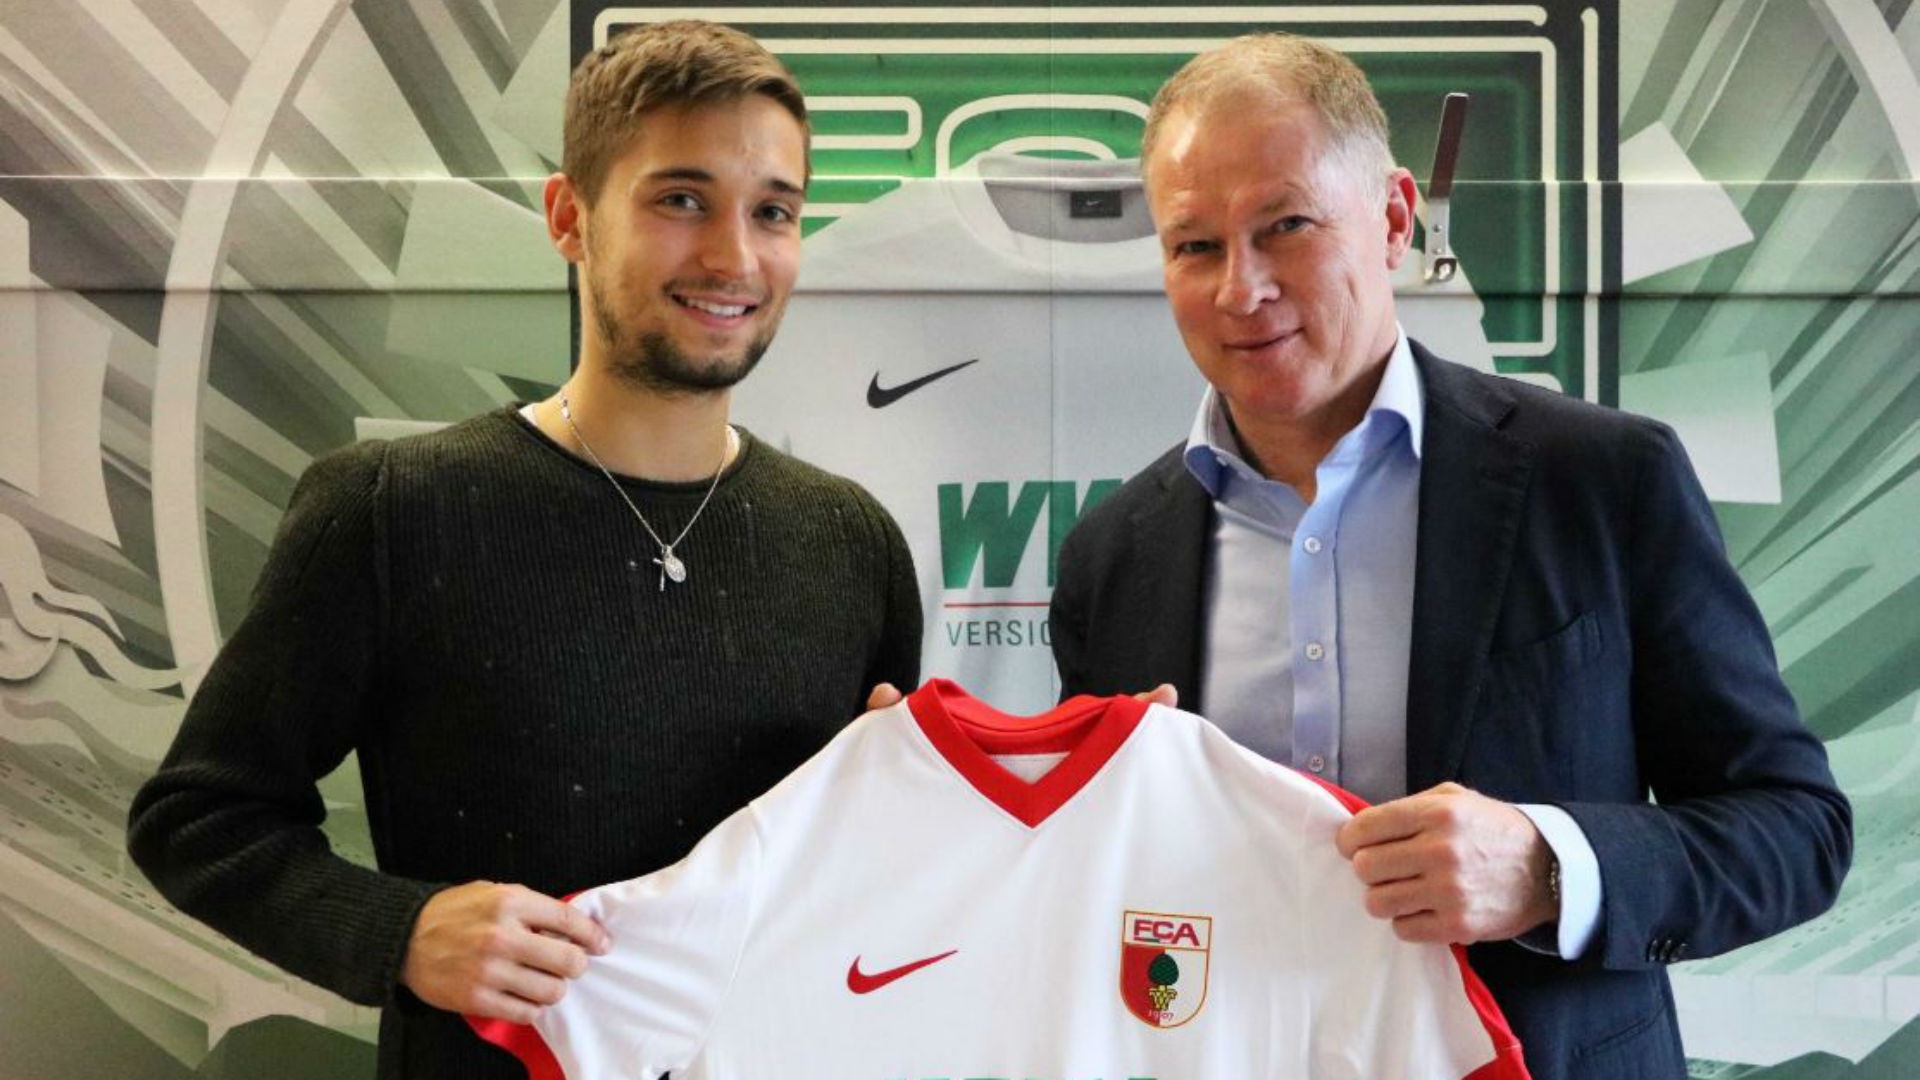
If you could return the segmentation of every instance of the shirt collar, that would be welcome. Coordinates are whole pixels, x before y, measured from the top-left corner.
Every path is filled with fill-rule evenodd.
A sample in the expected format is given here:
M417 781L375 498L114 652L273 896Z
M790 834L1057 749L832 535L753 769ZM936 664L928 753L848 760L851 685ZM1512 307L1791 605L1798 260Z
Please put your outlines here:
M1227 411L1215 388L1207 387L1186 443L1183 462L1212 498L1219 498L1224 484L1224 472L1230 468L1250 480L1259 476L1245 460L1228 418ZM1403 423L1410 451L1418 458L1422 451L1424 412L1424 388L1403 327L1399 330L1380 383L1360 427L1368 427L1379 414L1398 418Z

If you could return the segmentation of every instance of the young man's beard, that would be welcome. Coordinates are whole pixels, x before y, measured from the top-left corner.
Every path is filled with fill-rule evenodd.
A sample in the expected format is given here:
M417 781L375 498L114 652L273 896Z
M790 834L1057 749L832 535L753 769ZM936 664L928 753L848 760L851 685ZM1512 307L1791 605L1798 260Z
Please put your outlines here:
M746 378L771 344L772 326L760 337L753 338L737 358L715 358L702 363L680 350L667 334L657 331L633 335L620 325L597 282L589 280L597 326L610 373L650 391L667 395L701 395L726 390Z
M696 362L680 349L663 333L654 332L622 340L616 327L603 325L602 332L609 347L606 354L610 371L618 377L658 393L694 395L712 393L727 389L744 379L756 365L770 343L767 339L754 339L739 358L712 360L704 364Z

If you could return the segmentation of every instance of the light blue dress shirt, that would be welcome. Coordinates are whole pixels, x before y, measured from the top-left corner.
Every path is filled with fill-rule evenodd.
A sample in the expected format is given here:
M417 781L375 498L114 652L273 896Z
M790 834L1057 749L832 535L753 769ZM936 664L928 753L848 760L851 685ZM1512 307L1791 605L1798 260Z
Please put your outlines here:
M1424 401L1419 373L1403 332L1396 341L1377 392L1362 421L1337 442L1316 469L1316 499L1309 505L1292 486L1261 476L1243 457L1222 402L1211 388L1204 397L1185 451L1185 464L1213 499L1216 512L1206 562L1201 696L1208 716L1240 743L1269 758L1331 781L1374 803L1406 793L1406 721ZM1588 947L1598 922L1601 896L1597 860L1576 822L1557 806L1521 805L1561 862L1562 902L1556 943L1561 957L1576 958Z

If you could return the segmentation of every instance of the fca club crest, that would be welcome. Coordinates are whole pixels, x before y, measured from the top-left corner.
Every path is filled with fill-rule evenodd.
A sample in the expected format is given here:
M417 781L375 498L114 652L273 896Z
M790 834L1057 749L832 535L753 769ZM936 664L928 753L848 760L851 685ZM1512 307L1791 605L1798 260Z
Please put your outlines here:
M1128 911L1123 916L1120 992L1127 1009L1138 1019L1155 1028L1177 1027L1192 1019L1200 1010L1205 1000L1208 982L1211 923L1210 917Z

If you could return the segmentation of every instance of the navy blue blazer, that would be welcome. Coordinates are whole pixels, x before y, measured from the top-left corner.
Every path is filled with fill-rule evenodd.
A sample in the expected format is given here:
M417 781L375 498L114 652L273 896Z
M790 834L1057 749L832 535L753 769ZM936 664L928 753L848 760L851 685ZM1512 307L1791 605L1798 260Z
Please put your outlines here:
M1426 395L1407 715L1407 775L1413 792L1450 779L1504 801L1557 804L1581 825L1597 856L1605 894L1597 936L1584 957L1572 964L1505 942L1473 947L1470 955L1521 1039L1535 1078L1681 1078L1685 1071L1666 963L1723 953L1815 916L1832 904L1851 858L1851 811L1779 674L1766 624L1728 559L1708 501L1675 435L1664 425L1442 361L1413 344ZM1168 681L1186 708L1205 713L1198 677L1203 641L1202 585L1213 506L1175 448L1086 515L1063 544L1051 614L1052 645L1066 694L1135 692Z

